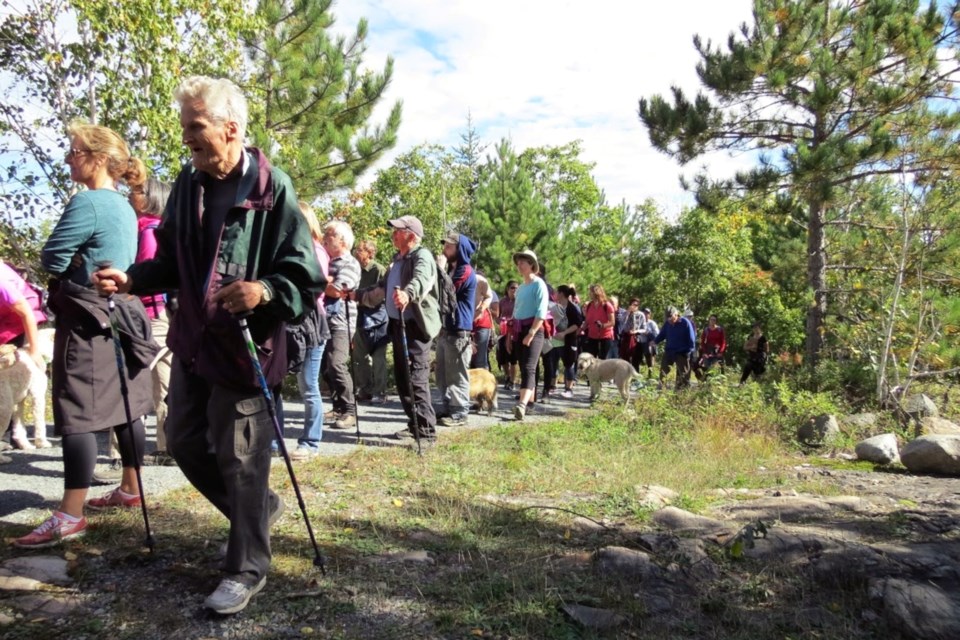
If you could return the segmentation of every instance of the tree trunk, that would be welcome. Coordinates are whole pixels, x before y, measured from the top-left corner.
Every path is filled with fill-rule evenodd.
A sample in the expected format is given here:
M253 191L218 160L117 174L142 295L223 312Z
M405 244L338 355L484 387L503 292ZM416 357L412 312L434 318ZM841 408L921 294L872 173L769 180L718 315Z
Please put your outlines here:
M827 305L826 282L826 258L824 217L825 205L819 197L812 197L809 203L807 258L807 268L808 284L814 296L806 315L806 332L805 355L808 365L812 368L817 365L823 344L823 328Z
M886 320L883 349L878 369L876 393L877 401L881 403L886 400L887 391L890 386L887 381L887 366L891 355L893 334L899 307L899 301L903 287L904 278L909 255L909 250L911 239L911 231L908 205L905 201L902 207L901 218L903 226L903 242L897 268L897 272L892 293L890 307Z

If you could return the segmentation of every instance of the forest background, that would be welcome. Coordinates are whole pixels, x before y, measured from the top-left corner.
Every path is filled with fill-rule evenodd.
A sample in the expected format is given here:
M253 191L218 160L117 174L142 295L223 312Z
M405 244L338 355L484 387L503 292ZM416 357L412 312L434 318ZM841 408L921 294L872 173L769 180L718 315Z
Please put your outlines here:
M401 102L389 105L381 122L372 117L393 77L393 60L366 61L368 26L364 19L345 37L333 21L332 0L262 0L254 5L211 5L200 0L160 0L150 3L91 0L34 0L16 3L0 26L0 159L0 256L40 277L38 251L72 189L63 161L66 124L79 117L120 131L160 178L172 179L185 159L170 98L181 78L198 73L230 77L243 87L251 102L249 140L290 173L301 198L315 205L320 219L341 218L379 245L382 259L392 254L385 219L409 213L421 217L434 250L447 228L466 233L480 243L476 263L499 289L516 274L509 257L515 249L533 248L546 266L550 283L600 284L623 300L636 296L658 316L669 303L693 309L701 319L715 313L727 330L734 360L752 322L761 321L775 349L806 386L840 388L854 396L879 400L916 379L956 374L960 368L958 276L957 139L958 3L904 1L755 0L752 19L719 44L694 37L701 88L695 97L670 86L623 108L635 109L657 150L685 165L716 149L738 152L756 160L753 167L725 180L703 172L687 184L696 202L671 218L657 201L608 203L578 140L558 140L555 145L516 149L509 140L481 141L467 113L459 144L451 148L428 141L398 156L361 188L358 181L396 142L403 115Z

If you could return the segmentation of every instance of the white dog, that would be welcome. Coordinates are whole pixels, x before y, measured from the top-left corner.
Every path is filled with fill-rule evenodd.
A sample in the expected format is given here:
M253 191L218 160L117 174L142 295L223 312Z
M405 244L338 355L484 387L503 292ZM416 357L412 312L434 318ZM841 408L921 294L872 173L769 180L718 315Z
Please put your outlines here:
M23 449L44 448L52 446L46 436L46 424L45 420L47 381L46 371L38 366L25 349L6 349L0 352L0 438L4 433L13 417L14 421L11 439L15 447ZM23 421L25 400L28 396L33 399L34 409L34 438L32 443L27 437ZM39 333L40 351L45 361L51 361L53 348L53 329L41 329Z
M621 359L615 359L601 360L588 353L580 353L578 360L578 371L580 375L585 375L590 384L590 397L591 401L599 396L602 383L606 381L613 381L625 402L629 402L631 381L639 375L630 363Z

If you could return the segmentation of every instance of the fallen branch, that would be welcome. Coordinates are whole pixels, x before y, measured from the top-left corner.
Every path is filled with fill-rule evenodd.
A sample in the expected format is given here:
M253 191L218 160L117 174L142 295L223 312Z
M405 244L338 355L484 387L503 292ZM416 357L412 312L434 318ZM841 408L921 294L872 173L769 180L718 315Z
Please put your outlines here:
M945 376L960 373L960 367L941 371L932 371L917 373L906 376L908 380L912 380L930 377Z
M613 528L601 522L579 513L566 508L542 505L531 505L518 509L514 509L512 510L518 513L528 510L538 509L547 510L554 510L564 512L590 521L607 530L612 530Z

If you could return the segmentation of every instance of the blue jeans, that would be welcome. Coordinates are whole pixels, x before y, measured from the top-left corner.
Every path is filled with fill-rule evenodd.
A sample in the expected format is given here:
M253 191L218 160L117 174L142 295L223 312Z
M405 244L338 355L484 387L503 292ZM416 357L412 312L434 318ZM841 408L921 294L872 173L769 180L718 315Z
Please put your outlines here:
M303 446L314 450L318 449L322 436L323 414L323 406L319 382L321 362L325 346L325 341L318 346L307 350L302 368L297 375L298 385L304 404L304 426L302 435L298 440L298 446Z
M490 367L488 356L489 350L489 343L491 334L491 330L487 328L479 328L474 330L474 339L477 351L473 356L471 361L470 368L476 368L489 369Z

